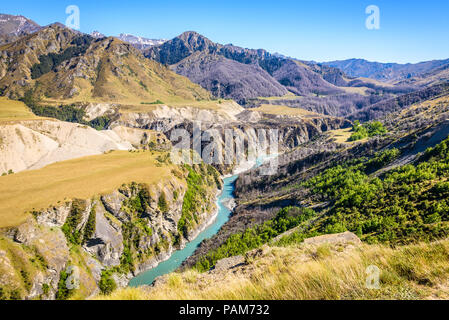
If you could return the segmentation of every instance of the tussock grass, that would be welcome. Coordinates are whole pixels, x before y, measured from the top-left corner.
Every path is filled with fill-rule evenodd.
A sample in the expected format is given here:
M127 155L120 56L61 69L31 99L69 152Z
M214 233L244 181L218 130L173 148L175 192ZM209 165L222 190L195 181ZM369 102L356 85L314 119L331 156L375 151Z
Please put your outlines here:
M349 139L353 133L353 132L352 128L344 128L346 129L341 129L328 131L328 135L329 134L331 139L334 139L336 143L345 144L349 144L360 143L360 142L368 140L367 138L361 140L355 141L349 141Z
M112 191L118 188L123 184L133 182L150 184L159 182L171 176L172 165L161 166L155 160L161 153L142 152L114 151L107 154L87 157L56 163L38 170L27 171L12 175L0 177L0 228L16 226L25 221L29 211L46 209L51 206L62 205L66 200L75 198L86 199Z
M256 111L261 112L266 114L277 115L295 116L310 117L315 117L319 116L322 117L322 115L317 114L317 113L305 110L306 109L287 107L289 106L280 105L262 104L260 107L252 109L252 111Z
M284 100L295 100L303 98L301 97L303 96L298 96L294 94L289 92L289 93L283 96L264 97L258 97L259 100L271 101Z
M276 299L301 300L310 299L314 300L323 299L333 300L344 299L449 299L449 240L427 244L422 244L399 247L395 249L378 245L363 245L359 247L347 248L323 246L316 248L304 247L270 248L267 253L250 264L236 269L232 272L199 274L193 271L188 271L181 274L172 274L166 277L164 283L158 285L154 288L128 288L119 290L106 297L99 297L99 299L119 300L188 299L213 300L230 299L258 299L267 300ZM380 268L380 289L368 289L366 285L366 268L372 264Z
M219 111L232 111L236 109L243 111L244 109L234 102L227 100L222 100L221 104L218 101L210 100L206 100L202 101L179 101L166 103L162 104L176 109L190 107L202 110ZM120 107L120 111L126 113L143 113L152 111L157 109L161 107L161 104L143 104L141 103L137 104L125 104Z
M19 101L10 100L4 97L0 97L0 123L15 121L28 120L43 119L34 115L28 107L23 103Z

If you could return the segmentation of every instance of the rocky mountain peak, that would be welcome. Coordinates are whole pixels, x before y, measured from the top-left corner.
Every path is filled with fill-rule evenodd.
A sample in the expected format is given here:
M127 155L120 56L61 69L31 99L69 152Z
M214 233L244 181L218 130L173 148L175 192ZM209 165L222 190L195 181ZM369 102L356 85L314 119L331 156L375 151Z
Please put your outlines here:
M25 17L20 15L16 16L7 14L0 14L0 35L13 35L17 36L24 35L36 32L41 28L38 24L31 20Z
M102 38L106 37L106 36L98 31L93 31L90 35L95 38Z
M133 35L131 34L121 33L118 37L119 39L123 41L131 44L138 49L143 50L153 46L155 46L163 44L167 40L163 39L151 39Z

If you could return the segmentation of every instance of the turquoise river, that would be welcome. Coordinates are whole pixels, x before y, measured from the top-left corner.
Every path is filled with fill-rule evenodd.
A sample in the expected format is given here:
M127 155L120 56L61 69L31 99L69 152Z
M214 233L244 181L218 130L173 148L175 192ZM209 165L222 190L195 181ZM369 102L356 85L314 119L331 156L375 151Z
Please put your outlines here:
M129 282L129 286L135 287L152 284L157 277L170 273L179 268L184 261L193 254L203 240L213 237L230 218L232 211L227 208L224 204L224 202L234 197L235 182L239 176L237 175L223 179L224 185L223 190L217 200L218 210L218 215L215 221L192 241L186 244L185 248L174 252L169 259L161 263L157 266L135 277ZM271 156L264 156L257 159L255 167L261 166L266 161L273 157Z

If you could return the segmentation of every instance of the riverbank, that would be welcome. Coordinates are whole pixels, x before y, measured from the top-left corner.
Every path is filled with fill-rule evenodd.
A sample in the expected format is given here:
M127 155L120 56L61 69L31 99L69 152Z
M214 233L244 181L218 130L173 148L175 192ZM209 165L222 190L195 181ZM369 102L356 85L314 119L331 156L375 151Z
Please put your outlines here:
M210 220L212 222L207 226L202 226L203 231L198 231L198 235L191 241L187 243L179 250L172 252L171 256L162 261L149 270L140 274L129 281L129 286L136 287L143 285L151 285L157 277L161 276L174 271L180 267L183 261L193 254L201 242L206 239L211 237L218 232L221 228L228 220L232 212L224 205L224 201L232 197L234 189L234 184L238 176L236 175L223 179L223 188L217 199L217 213L212 216Z
M235 202L233 193L235 188L235 182L238 178L239 174L253 168L261 166L264 162L270 160L277 155L266 155L258 158L253 161L244 162L234 169L234 175L222 176L223 182L223 188L217 199L217 208L216 212L206 224L197 229L194 234L190 235L188 243L181 245L180 249L176 250L170 250L170 254L165 254L158 264L153 262L154 267L148 268L149 270L142 273L133 278L129 282L129 286L136 287L143 285L150 285L154 282L156 278L172 272L178 269L186 259L193 255L200 244L206 239L213 237L229 219L235 206Z

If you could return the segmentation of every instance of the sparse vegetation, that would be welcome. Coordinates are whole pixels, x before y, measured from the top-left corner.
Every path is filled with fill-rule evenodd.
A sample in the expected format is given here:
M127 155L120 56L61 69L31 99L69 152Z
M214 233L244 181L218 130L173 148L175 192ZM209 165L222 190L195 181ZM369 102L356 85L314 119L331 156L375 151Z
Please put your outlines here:
M53 70L63 62L69 60L74 57L84 54L89 47L93 39L93 38L87 35L83 35L76 38L70 43L74 46L69 47L59 54L55 53L51 53L47 55L43 55L39 57L39 63L32 66L31 73L32 79L36 79L49 72Z
M117 287L117 286L113 278L112 279L112 274L111 270L107 270L102 272L100 281L99 282L99 287L102 294L107 295L112 293Z
M153 102L141 102L141 104L156 105L162 105L165 103L159 100L157 100Z
M449 233L448 220L449 204L447 200L449 196L446 179L449 173L449 153L446 147L448 139L434 148L428 150L422 159L415 165L411 164L403 166L386 173L381 177L372 177L367 174L386 165L398 156L398 150L387 150L378 154L371 160L350 165L333 167L304 183L314 194L319 195L325 200L330 200L333 204L330 214L320 222L319 226L314 228L323 233L335 233L348 230L356 233L369 243L383 242L395 244L422 241L430 241L446 237Z
M381 122L377 121L370 122L362 124L361 125L359 121L355 121L353 128L353 132L349 139L351 141L355 141L360 140L371 137L383 135L388 132L387 131Z
M438 242L393 248L380 245L364 245L342 254L337 246L311 248L294 245L285 248L273 247L260 257L256 257L248 266L224 273L219 277L213 274L200 274L191 270L173 275L173 281L168 281L152 290L143 290L139 288L127 288L118 290L107 296L100 296L99 299L126 300L228 300L367 300L384 299L389 300L448 299L449 295L444 284L449 278L447 263L449 256L449 240ZM372 264L380 268L380 290L369 290L366 285L366 268Z
M217 249L210 252L199 260L195 266L195 269L201 272L208 271L218 260L229 257L243 254L252 249L255 249L268 242L275 237L285 232L290 229L295 227L315 216L315 212L310 209L294 207L288 207L281 210L274 219L266 222L262 225L247 229L245 232L232 235Z
M159 198L158 203L158 207L161 211L163 214L168 213L169 207L167 202L166 197L164 192L162 192Z

